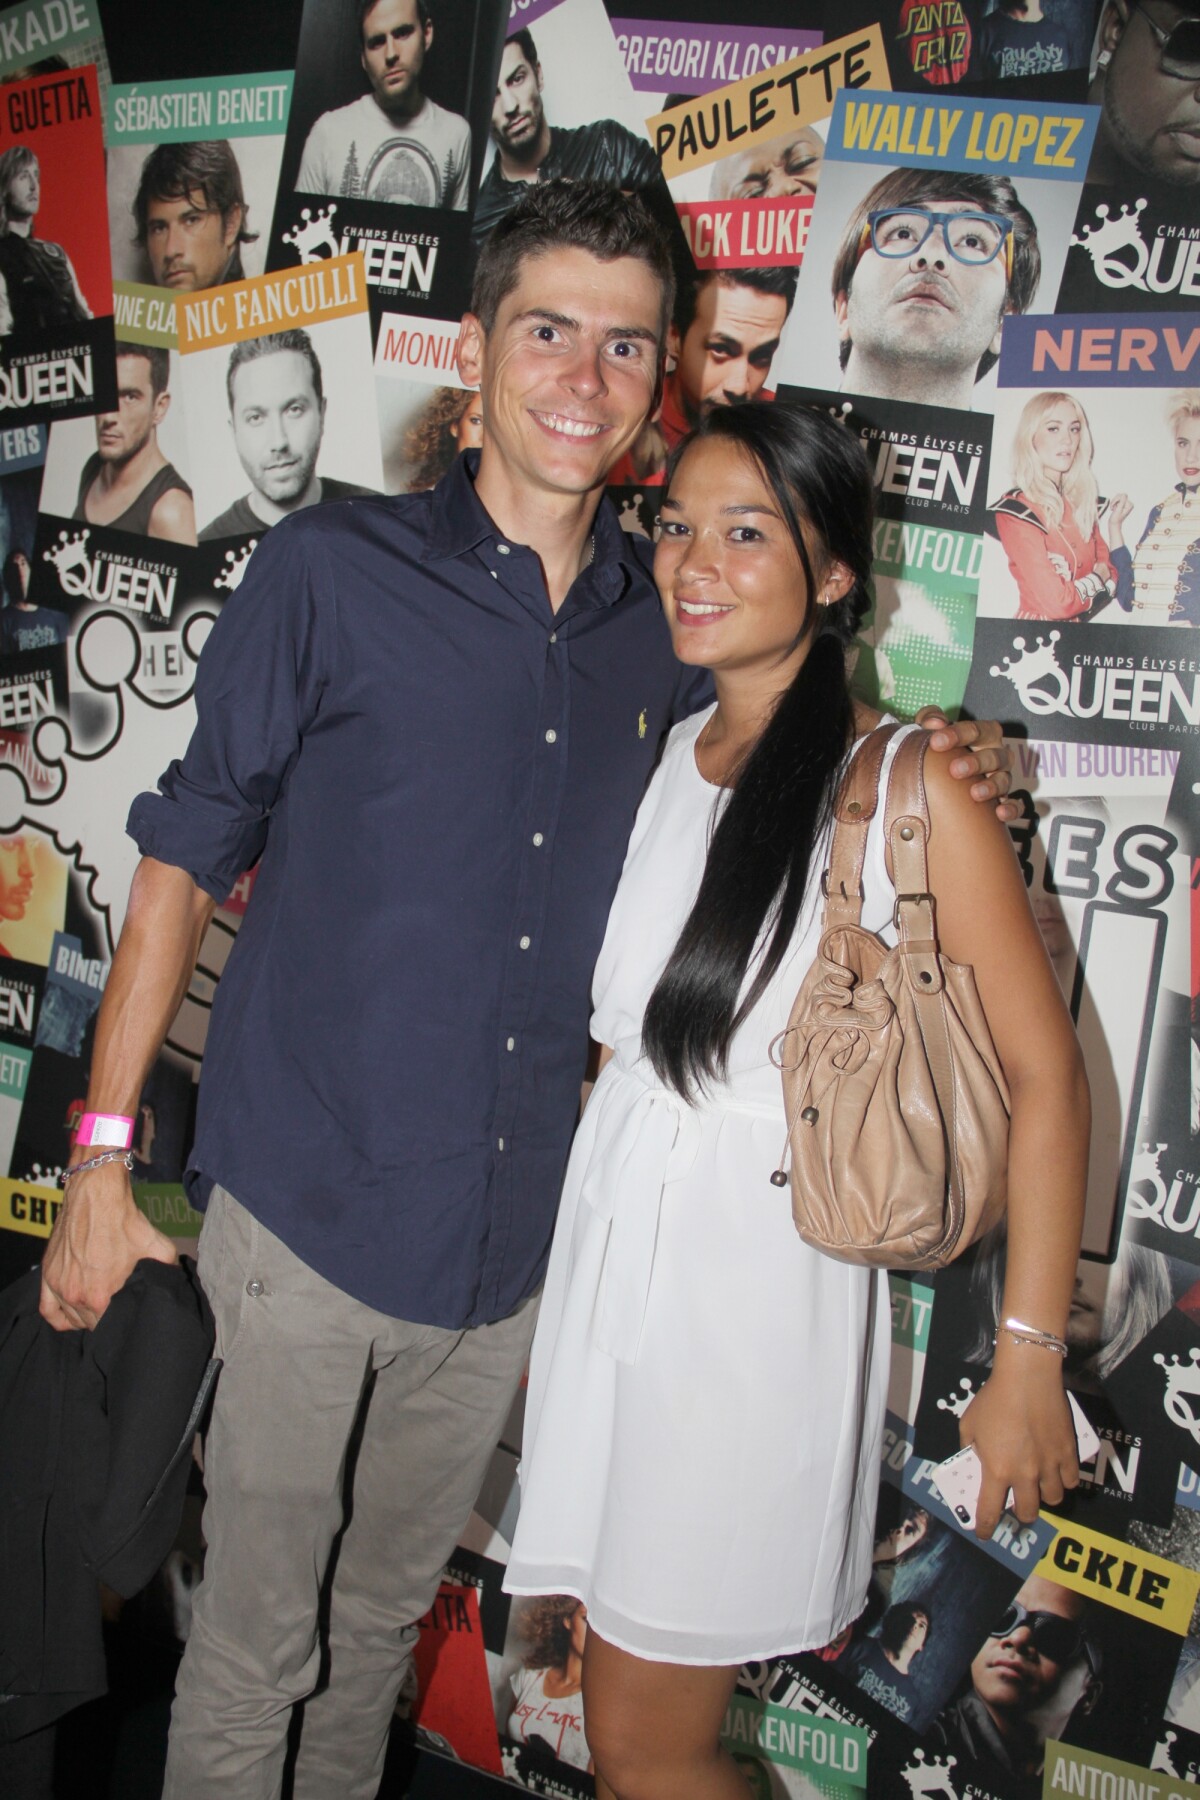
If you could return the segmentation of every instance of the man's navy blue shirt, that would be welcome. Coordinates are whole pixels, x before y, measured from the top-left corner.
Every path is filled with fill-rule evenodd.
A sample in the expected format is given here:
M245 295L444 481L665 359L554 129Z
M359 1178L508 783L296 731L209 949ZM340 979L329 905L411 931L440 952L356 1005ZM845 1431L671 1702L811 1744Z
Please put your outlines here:
M591 977L634 816L664 731L704 697L695 674L676 663L648 571L648 543L623 533L607 500L597 514L594 559L553 614L535 553L501 538L474 492L472 453L429 494L333 503L300 512L268 532L217 622L198 666L196 730L186 752L132 808L128 827L143 853L184 869L219 902L259 857L256 887L213 1004L187 1188L198 1205L218 1181L309 1265L349 1294L390 1315L456 1329L505 1317L541 1281L584 1068Z

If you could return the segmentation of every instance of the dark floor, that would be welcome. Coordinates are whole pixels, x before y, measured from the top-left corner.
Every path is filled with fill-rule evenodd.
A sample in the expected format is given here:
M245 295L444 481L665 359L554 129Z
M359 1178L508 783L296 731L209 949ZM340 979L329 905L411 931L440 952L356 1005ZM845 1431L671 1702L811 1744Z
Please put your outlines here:
M167 1730L178 1652L117 1628L109 1634L111 1693L65 1717L58 1728L53 1800L160 1800ZM408 1730L397 1724L392 1736L378 1800L510 1800L512 1789L496 1779L446 1757L417 1749Z

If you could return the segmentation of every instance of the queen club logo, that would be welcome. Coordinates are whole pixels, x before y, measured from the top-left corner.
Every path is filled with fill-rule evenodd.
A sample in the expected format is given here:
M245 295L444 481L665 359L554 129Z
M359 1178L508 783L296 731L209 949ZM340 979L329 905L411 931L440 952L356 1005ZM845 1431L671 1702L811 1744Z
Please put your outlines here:
M1084 226L1081 235L1072 235L1070 245L1083 248L1090 257L1097 278L1109 287L1133 286L1144 290L1147 286L1145 275L1150 259L1150 251L1141 234L1140 217L1148 202L1142 197L1131 206L1123 204L1118 215L1111 215L1107 202L1096 205L1095 216L1100 222L1093 226ZM1133 264L1118 259L1124 251L1133 251Z
M1162 1353L1155 1353L1153 1361L1165 1371L1166 1384L1163 1400L1163 1409L1173 1424L1189 1433L1195 1443L1200 1444L1200 1419L1193 1406L1193 1400L1200 1395L1200 1347L1195 1345L1188 1353L1188 1360L1184 1363L1178 1355L1167 1356Z

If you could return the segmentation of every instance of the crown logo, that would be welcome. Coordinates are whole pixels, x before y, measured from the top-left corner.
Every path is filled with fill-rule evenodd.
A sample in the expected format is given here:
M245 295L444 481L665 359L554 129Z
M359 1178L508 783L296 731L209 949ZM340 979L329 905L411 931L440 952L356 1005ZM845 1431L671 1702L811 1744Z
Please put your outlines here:
M57 543L44 552L44 560L53 563L60 578L75 569L87 566L86 544L91 534L87 528L70 535L66 530L59 531Z
M644 497L639 493L623 501L619 519L622 530L631 534L649 537L642 523L639 507Z
M305 263L340 254L340 247L329 222L338 209L335 202L320 210L314 217L309 207L301 208L301 221L289 231L282 233L282 242L291 244L298 253L300 262Z
M937 1757L927 1761L924 1749L919 1747L914 1752L913 1760L901 1772L914 1800L926 1800L929 1796L940 1794L947 1800L959 1800L957 1792L949 1777L949 1771L957 1765L955 1756Z
M1157 1743L1149 1764L1149 1772L1161 1772L1178 1778L1180 1771L1174 1766L1173 1757L1174 1746L1178 1735L1170 1729L1164 1729L1161 1741Z
M1153 1361L1163 1369L1166 1376L1166 1387L1163 1399L1163 1409L1174 1424L1189 1433L1195 1442L1200 1446L1200 1421L1190 1403L1190 1397L1200 1395L1200 1346L1192 1346L1186 1364L1175 1354L1168 1358L1162 1353L1155 1353Z
M259 540L254 537L240 551L226 550L224 559L225 565L212 582L214 589L224 589L231 593L238 588L251 555Z
M937 1409L950 1413L957 1418L961 1418L976 1395L972 1378L962 1377L957 1385L960 1392L956 1392L947 1397L937 1399Z
M1085 227L1082 235L1071 235L1070 244L1086 250L1091 259L1096 276L1108 286L1117 287L1133 286L1142 289L1146 287L1144 277L1150 254L1140 232L1140 215L1148 203L1143 197L1132 206L1122 205L1119 215L1111 216L1106 202L1094 208L1099 224ZM1131 249L1136 259L1133 266L1117 260L1118 253Z
M1168 1195L1168 1187L1161 1170L1161 1158L1167 1147L1164 1143L1152 1144L1144 1142L1137 1146L1132 1160L1127 1188L1127 1200L1128 1216L1132 1219L1152 1217L1161 1220L1162 1209Z
M1016 658L1005 657L1001 665L992 665L989 672L994 677L1004 676L1016 688L1023 708L1038 715L1070 711L1068 703L1070 688L1069 680L1059 665L1054 647L1062 635L1057 630L1049 633L1048 639L1038 636L1032 649L1027 649L1025 639L1020 637L1013 639L1013 649L1021 653ZM1048 681L1054 685L1048 689L1037 685Z

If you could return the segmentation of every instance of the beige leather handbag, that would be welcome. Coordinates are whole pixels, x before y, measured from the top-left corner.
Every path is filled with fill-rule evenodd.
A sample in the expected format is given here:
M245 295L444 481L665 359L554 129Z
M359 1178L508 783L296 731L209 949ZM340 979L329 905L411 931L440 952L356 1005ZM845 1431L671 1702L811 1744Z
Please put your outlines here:
M799 990L787 1027L771 1044L771 1058L782 1071L794 1220L804 1241L842 1261L892 1268L935 1269L951 1261L1002 1217L1006 1199L1009 1093L970 969L942 957L937 943L935 898L929 891L926 850L930 824L922 774L927 734L910 733L895 752L885 800L884 828L894 886L898 946L892 949L860 925L867 829L878 807L882 757L898 726L879 727L860 746L838 795L829 869L823 881L826 905L818 957ZM770 1180L785 1186L789 1177L781 1167Z

